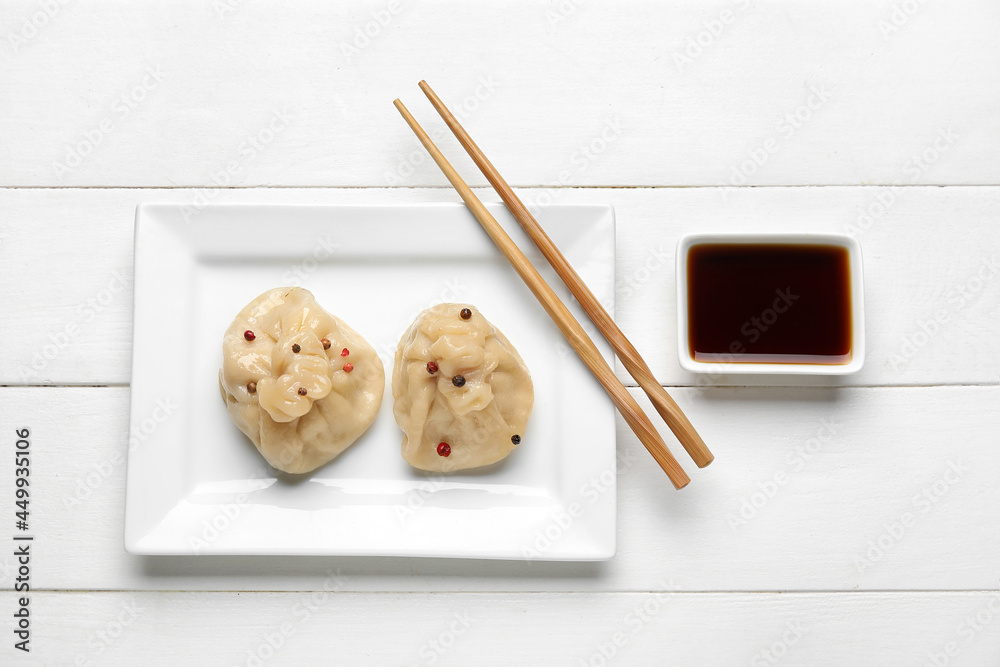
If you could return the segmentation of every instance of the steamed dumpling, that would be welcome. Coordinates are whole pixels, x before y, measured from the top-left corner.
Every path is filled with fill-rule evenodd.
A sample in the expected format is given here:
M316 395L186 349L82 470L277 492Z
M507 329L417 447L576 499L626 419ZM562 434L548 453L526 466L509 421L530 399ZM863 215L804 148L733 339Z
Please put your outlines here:
M521 441L533 404L533 388L529 373L522 359L506 337L470 305L444 303L423 311L404 334L395 353L392 385L394 417L403 431L402 456L412 466L427 471L454 471L491 464L507 457Z
M223 343L223 365L219 375L220 389L234 423L253 443L271 466L287 473L308 473L338 456L372 424L380 406L384 388L384 369L376 352L368 342L338 318L321 309L307 289L285 287L263 293L242 309L225 333Z

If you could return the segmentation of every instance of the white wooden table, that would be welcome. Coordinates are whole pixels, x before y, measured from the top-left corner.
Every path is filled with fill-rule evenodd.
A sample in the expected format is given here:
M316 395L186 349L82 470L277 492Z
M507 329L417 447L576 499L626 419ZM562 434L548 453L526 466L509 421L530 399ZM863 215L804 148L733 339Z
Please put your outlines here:
M456 0L331 3L313 0L286 7L254 0L90 2L12 0L0 9L0 422L1 664L91 665L433 665L1000 665L1000 227L1000 5L993 0L675 1L520 0L481 6ZM398 203L458 201L390 105L400 95L429 127L442 127L415 85L423 77L434 85L525 199L533 203L611 203L617 210L617 319L711 444L718 460L675 493L623 422L619 424L619 552L611 562L573 564L374 558L139 558L123 552L122 527L131 336L132 215L137 202ZM842 380L713 378L710 383L680 370L674 350L674 245L679 234L697 230L809 230L853 233L865 249L869 355L863 372ZM15 593L14 431L31 431L31 593ZM30 596L31 653L15 650L14 614L23 595ZM455 160L473 185L486 183L464 158ZM446 153L461 156L455 140L441 134Z

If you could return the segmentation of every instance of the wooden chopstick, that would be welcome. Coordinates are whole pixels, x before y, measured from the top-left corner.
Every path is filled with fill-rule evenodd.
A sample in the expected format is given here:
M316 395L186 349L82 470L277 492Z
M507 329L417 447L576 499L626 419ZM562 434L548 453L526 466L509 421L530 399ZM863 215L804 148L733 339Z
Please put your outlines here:
M592 341L572 314L448 161L400 100L396 99L394 104L413 131L479 222L544 308L582 360L601 383L623 417L678 490L691 481L636 401L617 378Z
M715 458L682 410L653 375L649 367L609 314L566 259L527 208L446 106L426 82L422 81L418 84L432 104L503 200L515 218L552 266L607 340L612 346L628 371L648 396L653 405L699 468L709 465Z

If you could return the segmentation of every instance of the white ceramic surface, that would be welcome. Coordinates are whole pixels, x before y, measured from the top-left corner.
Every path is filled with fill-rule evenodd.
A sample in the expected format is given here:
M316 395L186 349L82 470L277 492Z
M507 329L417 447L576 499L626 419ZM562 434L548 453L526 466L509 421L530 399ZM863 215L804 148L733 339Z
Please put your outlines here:
M678 358L683 369L697 373L840 375L853 374L863 367L865 352L865 325L863 275L861 248L856 238L843 234L810 233L706 233L685 235L678 240L676 258L677 328ZM844 247L848 250L851 300L851 357L848 362L840 364L801 363L771 363L744 361L698 361L690 353L689 338L687 266L688 253L693 246L712 243L755 244L823 245Z
M615 416L602 388L565 344L557 329L463 205L454 204L413 206L210 206L198 213L198 225L187 224L191 210L182 206L143 204L136 211L134 335L130 424L144 436L128 457L125 544L129 552L143 554L341 554L561 560L609 559L615 552ZM340 457L298 482L276 475L229 419L217 387L222 333L242 306L267 288L297 283L313 291L319 303L342 318L375 345L389 376L398 338L421 309L442 301L472 302L510 338L528 364L535 387L535 406L521 446L505 461L486 468L445 475L412 470L399 456L401 433L393 418L389 377L381 410L372 427ZM563 206L546 210L542 223L608 308L613 306L614 215L607 206ZM531 247L500 207L494 210L525 250ZM589 479L607 482L601 493L585 493Z

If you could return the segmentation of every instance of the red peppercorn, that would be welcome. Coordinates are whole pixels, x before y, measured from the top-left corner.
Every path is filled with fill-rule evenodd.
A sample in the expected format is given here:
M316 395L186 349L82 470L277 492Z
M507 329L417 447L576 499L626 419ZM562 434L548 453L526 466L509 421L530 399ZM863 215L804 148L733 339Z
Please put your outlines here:
M467 320L471 318L472 316L472 311L468 308L463 308L460 312L460 316L462 319Z
M348 362L343 365L343 370L347 373L351 373L354 369L354 365L349 362Z
M246 341L251 342L255 340L255 336L254 332L250 330L246 330L243 335Z
M439 456L446 457L450 456L451 452L451 446L447 443L443 442L438 444L436 451Z
M299 353L301 350L301 346L297 343L292 345L292 349L293 353Z
M328 339L324 338L321 341L324 350L328 350L331 346L331 342Z
M303 387L300 387L297 391L298 395L303 396L307 395L307 389Z
M341 354L342 357L346 357L349 356L350 352L349 352L348 348L343 348L340 354Z
M428 373L432 374L436 373L439 369L438 364L433 361L429 361L426 366Z

